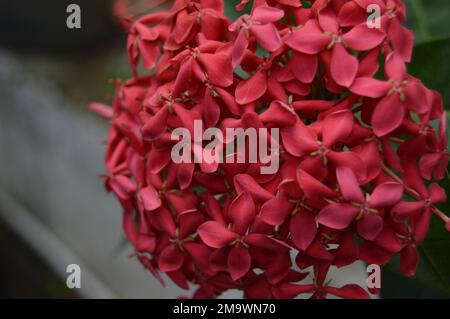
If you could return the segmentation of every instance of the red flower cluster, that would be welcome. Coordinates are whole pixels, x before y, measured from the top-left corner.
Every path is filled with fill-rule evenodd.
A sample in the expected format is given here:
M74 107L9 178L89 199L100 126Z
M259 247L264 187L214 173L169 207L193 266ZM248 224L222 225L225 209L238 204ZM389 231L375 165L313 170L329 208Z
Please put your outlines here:
M250 14L244 14L232 23L224 14L223 0L176 0L170 12L150 14L135 20L130 26L127 51L134 78L117 85L113 108L95 102L91 107L111 123L106 156L105 187L117 196L124 210L123 226L139 260L161 281L160 272L166 273L178 286L188 289L188 283L199 285L194 297L215 297L229 289L242 289L246 298L292 298L306 292L319 299L329 294L347 298L369 297L365 290L352 283L336 289L326 279L329 268L346 266L358 260L383 265L395 254L401 254L401 271L408 276L414 276L418 260L417 246L426 236L431 215L438 216L450 228L449 218L434 205L446 201L446 194L438 184L426 181L443 179L448 160L445 118L440 95L424 86L421 81L408 74L406 65L411 59L414 35L402 25L405 19L405 7L401 0L254 0ZM280 168L276 174L261 175L258 164L224 163L214 165L202 163L174 163L171 159L171 131L182 126L192 131L194 120L202 120L206 128L280 128ZM381 29L372 29L367 24L367 6L376 3L381 10ZM313 283L303 282L310 268L314 276ZM237 9L244 9L248 0L243 0Z

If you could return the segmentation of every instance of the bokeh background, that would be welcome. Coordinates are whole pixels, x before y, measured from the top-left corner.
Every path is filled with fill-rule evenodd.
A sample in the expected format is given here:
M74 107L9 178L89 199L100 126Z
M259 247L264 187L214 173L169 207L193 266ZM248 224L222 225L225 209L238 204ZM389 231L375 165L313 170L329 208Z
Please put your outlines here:
M164 288L134 259L128 256L133 252L124 238L121 228L121 210L114 197L106 194L99 176L103 171L103 146L100 142L107 137L108 126L86 108L91 101L109 102L113 91L111 80L117 78L126 79L130 76L125 53L126 36L113 14L119 9L113 0L60 0L20 1L0 0L0 297L7 298L27 297L40 298L172 298L190 293L181 290L168 282ZM408 26L416 31L416 48L410 72L423 80L426 85L441 92L444 96L445 107L450 109L450 0L408 0ZM450 294L450 237L439 222L432 225L430 235L421 249L421 262L416 279L406 279L399 275L397 259L383 269L382 298L447 298ZM129 11L138 14L163 9L171 3L163 0L129 0ZM66 266L73 263L81 265L82 288L70 290L66 286ZM66 24L66 8L71 2L81 6L81 29L67 29ZM364 283L364 265L358 264L340 272L337 281L355 280ZM229 17L236 17L233 7L237 0L225 0ZM449 178L442 182L450 195ZM235 291L223 297L239 297ZM441 208L449 213L449 204Z

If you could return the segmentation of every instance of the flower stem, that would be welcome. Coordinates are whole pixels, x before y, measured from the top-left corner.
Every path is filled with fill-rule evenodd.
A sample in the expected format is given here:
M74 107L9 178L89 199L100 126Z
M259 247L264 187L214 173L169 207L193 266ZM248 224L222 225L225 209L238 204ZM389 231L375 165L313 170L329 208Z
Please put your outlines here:
M384 172L394 179L399 183L403 185L406 193L413 198L417 200L423 200L419 194L413 189L406 186L403 182L399 176L398 176L387 167L383 165L383 168ZM433 214L440 218L444 223L448 223L450 220L450 218L443 212L434 205L431 205L431 210Z

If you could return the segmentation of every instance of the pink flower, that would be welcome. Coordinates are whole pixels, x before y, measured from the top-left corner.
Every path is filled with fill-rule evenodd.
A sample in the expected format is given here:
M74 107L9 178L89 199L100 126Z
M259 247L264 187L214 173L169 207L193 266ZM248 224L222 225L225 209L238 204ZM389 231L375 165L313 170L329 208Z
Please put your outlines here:
M130 34L127 45L129 61L134 75L138 74L136 68L140 58L142 58L144 66L148 69L152 68L156 65L160 49L159 43L167 39L167 37L170 31L170 24L163 23L170 15L166 13L159 13L144 17L134 22L130 29Z
M450 232L450 219L436 205L446 201L446 194L437 182L444 177L448 161L446 119L441 96L407 73L407 63L411 60L413 33L402 25L406 18L406 8L401 0L309 1L311 7L307 8L298 0L256 0L251 3L251 15L243 14L233 22L224 17L224 0L175 0L170 11L133 18L126 25L129 32L127 48L132 78L123 82L117 80L111 107L102 103L92 103L89 107L110 125L105 154L104 188L116 196L123 209L123 230L133 247L136 259L163 284L162 273L182 289L197 285L193 298L216 298L229 289L240 289L246 298L291 298L306 294L314 298L325 298L330 295L345 298L369 298L368 292L352 282L336 288L328 279L330 267L341 268L357 261L385 265L396 255L400 255L400 270L407 276L414 276L419 261L418 246L426 238L431 217L439 218ZM229 129L279 129L281 137L275 155L279 155L279 170L266 175L260 171L264 161L239 163L175 162L170 155L177 140L172 139L172 131L185 127L191 136L195 135L195 121L202 121L202 134L210 128L218 128L223 134ZM380 29L370 29L367 24L367 6L377 3L381 10ZM191 157L199 159L207 144L189 142ZM313 279L294 267L305 270L311 266ZM240 10L251 2L243 0L236 6ZM275 142L271 134L265 138L271 147ZM385 72L384 80L376 76L383 67ZM227 137L224 142L233 144L237 139ZM246 144L245 155L254 155Z
M399 54L394 51L387 56L385 64L385 69L387 82L382 81L367 77L362 77L357 79L350 89L354 93L363 96L374 98L382 98L375 109L371 120L374 131L377 136L383 136L390 133L401 125L405 117L406 109L408 109L419 114L429 111L430 107L428 103L425 88L421 82L406 74L406 65Z
M362 193L356 177L351 169L344 167L338 167L336 173L339 187L345 202L340 202L332 203L321 210L318 217L318 223L334 229L343 229L347 227L355 220L358 234L365 239L372 240L383 230L383 219L382 215L384 208L393 206L401 200L403 193L403 185L393 182L387 182L377 185L373 190L371 195Z
M251 257L249 251L249 246L254 246L276 251L288 248L276 240L264 234L253 233L249 227L253 224L255 217L255 206L251 195L247 192L243 192L235 198L228 208L228 215L232 224L226 226L223 221L208 221L199 226L198 232L200 237L205 244L210 247L223 250L217 252L216 254L224 253L228 255L227 260L228 270L233 280L237 280L247 274L251 266ZM231 245L233 248L224 250L226 245Z
M414 163L409 162L405 164L405 170L403 176L406 185L414 191L416 201L409 202L403 201L397 204L393 209L393 214L398 218L404 218L413 215L411 221L414 226L414 234L415 240L418 244L423 241L428 231L429 223L432 213L432 206L438 203L442 203L446 201L447 197L444 190L438 184L433 183L426 189L420 175L418 168Z
M344 34L339 26L339 22L334 11L331 7L321 8L318 14L318 20L312 19L306 22L304 26L294 32L286 40L286 44L295 50L303 54L297 60L302 62L305 69L317 67L317 59L311 57L327 50L331 50L331 58L329 68L330 73L334 81L340 86L349 87L355 79L358 69L358 60L347 51L347 47L354 50L361 51L368 51L378 46L385 39L385 34L380 30L368 28L365 22L356 26L350 31Z
M250 33L255 36L257 42L266 50L272 52L277 50L282 44L278 30L273 23L274 23L281 19L284 15L284 11L274 7L270 7L266 5L255 7L251 15L242 15L237 21L230 25L229 30L232 31L239 31L239 32L235 41L232 60L233 60L233 67L240 65L242 60L249 45L249 41Z

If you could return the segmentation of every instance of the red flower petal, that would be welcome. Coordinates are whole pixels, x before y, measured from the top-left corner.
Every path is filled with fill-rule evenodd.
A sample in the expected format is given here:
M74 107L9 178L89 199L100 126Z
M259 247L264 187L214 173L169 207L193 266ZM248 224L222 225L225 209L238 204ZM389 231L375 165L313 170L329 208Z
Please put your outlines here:
M362 96L374 98L379 98L385 96L390 89L392 88L392 84L388 82L378 80L368 77L361 77L356 79L352 86L350 87L350 91L355 94Z
M149 154L147 162L148 168L150 172L150 173L155 174L159 173L171 160L171 155L170 150L160 150L155 147L153 147Z
M360 253L359 257L360 259L368 264L374 264L383 265L387 263L391 258L392 257L392 253L385 250L381 248L375 244L369 241L364 241L360 247Z
M164 232L173 237L177 236L176 235L176 226L171 213L166 207L162 206L157 209L150 215L152 224L157 229Z
M210 90L206 90L205 93L202 104L203 109L203 113L206 127L214 127L217 123L219 119L220 115L220 108L218 104L212 94L213 94Z
M301 210L291 218L290 225L290 231L292 240L297 248L302 250L306 250L315 238L317 231L317 227L314 215L309 212L305 210Z
M361 25L356 26L342 37L342 38L348 45L351 49L359 51L367 51L372 49L376 47L383 42L386 37L385 33L377 29L372 29L367 27L366 23L359 24Z
M297 111L323 111L328 109L332 107L335 103L334 101L314 100L305 100L303 101L297 101L293 102L293 108Z
M364 217L357 222L357 230L359 235L363 238L370 241L374 240L380 233L382 230L384 225L383 220L379 215L375 214L366 214Z
M200 266L201 270L205 272L210 275L214 275L214 272L210 269L209 258L211 251L211 249L201 243L189 242L187 242L182 245L191 256L194 260L197 265Z
M405 63L401 57L397 52L393 51L393 52L389 54L386 58L385 67L385 71L388 78L400 82L404 80L406 73L406 67Z
M308 173L301 169L299 169L297 173L297 180L301 188L304 192L309 198L320 197L325 197L332 198L336 195L334 191L325 185Z
M318 20L321 27L325 32L330 32L336 35L339 31L339 26L336 15L333 9L329 6L326 7L321 9L318 14Z
M295 205L284 198L275 198L268 201L261 207L260 216L261 220L266 223L273 226L281 225L285 220L287 216L291 213Z
M149 211L153 211L161 206L161 199L160 199L158 194L154 187L152 185L148 185L147 187L141 189L139 193L143 203L145 209Z
M266 24L278 21L279 20L284 16L284 11L280 9L274 7L264 6L265 5L257 7L253 10L251 17L253 21L257 21L262 24Z
M223 87L229 87L233 82L233 70L232 63L230 58L224 54L218 53L209 54L205 53L200 53L197 58L205 69L208 76L208 79L212 84Z
M251 194L253 199L258 202L264 202L273 198L275 196L260 186L250 175L244 174L239 174L234 177L234 181L235 187L238 193L239 194L245 191Z
M284 253L277 254L272 260L269 264L264 274L267 278L270 284L275 285L281 281L288 275L291 270L292 263L289 252L282 252Z
M101 117L106 120L109 120L113 118L113 114L114 114L113 108L109 106L102 103L98 103L94 102L96 103L90 103L89 105L89 109L94 112L96 113Z
M370 200L370 207L387 207L392 206L398 203L401 199L403 195L403 187L401 184L394 182L387 182L377 186L372 193Z
M378 246L384 249L389 252L394 253L400 252L404 246L400 238L398 237L396 232L392 228L388 228L386 226L376 238L374 241Z
M193 75L194 63L198 68L198 64L190 57L188 57L183 60L182 61L176 77L174 85L173 92L175 96L182 94L182 92L186 90L191 79L192 73Z
M325 118L323 125L323 142L325 146L330 147L336 143L343 140L349 136L352 131L353 127L353 113L347 110L343 110L341 111L333 112Z
M402 273L406 276L410 277L415 276L417 267L419 260L419 255L416 248L411 245L407 245L401 252L400 265L400 269Z
M331 40L331 36L324 35L318 24L315 20L309 20L305 25L305 26L294 32L285 40L285 44L297 51L313 55L318 53L325 49Z
M285 128L281 130L281 134L284 146L289 153L295 156L302 156L314 151L318 148L317 142L317 137L312 130L310 130L303 124L298 123L290 128Z
M282 44L280 36L277 28L272 24L258 25L252 24L249 28L256 38L257 42L261 45L262 48L270 52L273 52L280 48Z
M189 15L187 10L182 10L178 13L176 22L174 25L175 27L172 33L172 36L176 43L179 44L183 43L191 36L192 32L193 29L196 24L195 17L191 15Z
M237 235L226 228L221 224L215 221L208 221L199 226L198 233L203 242L207 245L214 248L220 248L225 247L229 243L236 239Z
M321 265L326 265L331 263L334 258L334 255L330 252L321 244L319 240L315 240L308 248L306 252L305 253L307 256L312 258L324 264ZM302 256L300 253L297 256L296 262L300 266L298 258Z
M330 68L331 75L335 82L339 85L345 87L350 87L354 81L358 70L358 61L356 57L348 53L346 49L339 43L334 46L332 53L332 56Z
M293 51L291 67L293 73L298 80L304 83L311 83L314 79L317 72L318 64L318 59L317 55L313 55L305 54L297 51Z
M244 191L237 196L233 201L229 207L229 215L233 222L235 227L235 232L239 234L244 234L252 222L255 216L255 205L251 196L248 192Z
M414 232L414 236L416 243L416 244L420 244L425 238L428 232L430 223L430 219L432 214L431 210L428 206L419 216L418 215L414 221L414 225L413 228L415 226Z
M397 94L393 94L382 99L376 107L374 112L372 116L371 122L373 129L375 133L378 137L384 136L390 133L399 127L402 123L405 115L405 111L403 106L399 102L399 98Z
M417 113L422 114L429 111L431 106L428 102L426 89L422 83L417 80L410 80L408 84L404 87L403 91L405 96L405 100L404 105L409 109Z
M184 260L184 256L177 246L170 244L160 253L158 260L158 266L161 271L166 272L170 272L178 270L182 265Z
M290 107L283 103L279 101L275 101L270 104L268 109L260 115L260 118L263 123L270 123L271 126L279 128L281 127L290 126L294 125L297 119L295 112Z
M319 212L318 218L318 222L323 225L331 228L340 230L345 228L350 225L353 220L358 214L360 210L356 207L348 204L334 203L328 205Z
M379 175L382 169L383 159L380 153L378 144L375 140L374 142L364 144L360 144L360 145L352 149L352 152L356 154L363 162L367 169L366 173L366 178L365 182L371 181Z
M118 197L125 200L129 198L136 190L136 186L132 180L128 177L123 175L118 175L111 179L110 184L111 188L113 188Z
M243 28L242 28L239 33L234 43L232 57L232 67L235 68L241 64L242 60L243 59L249 43L248 40L245 29Z
M217 87L213 90L215 90L218 95L219 95L223 102L227 107L229 111L235 115L242 115L243 111L236 102L234 96L232 95L227 91L221 88Z
M415 201L413 202L400 202L396 205L393 207L392 212L395 217L399 219L406 218L413 214L414 213L424 208L425 203L422 201Z
M310 157L312 156L308 156L301 162L298 168L305 171L313 177L318 180L322 180L327 176L328 172L327 168L328 168L324 163L323 158L316 156Z
M148 69L151 69L156 65L158 56L160 52L160 48L152 43L148 43L143 41L139 41L138 44L139 49L142 56L142 59L144 67Z
M341 267L352 264L354 262L358 259L359 250L356 244L353 239L353 232L348 232L343 235L340 243L338 248L334 251L335 258L334 262L337 267Z
M248 104L255 101L264 95L267 89L267 78L266 74L264 70L260 70L252 76L245 80L241 82L237 85L235 95L236 93L236 102L242 105Z
M389 35L389 39L394 48L395 51L399 53L402 58L405 62L410 62L411 60L414 43L414 35L413 31L408 29L402 25L397 19L391 19L389 25L389 29L388 31Z
M146 122L142 128L142 134L144 139L149 141L153 141L161 137L161 135L166 131L167 120L169 113L167 105L164 105L159 111Z
M187 109L185 106L178 103L173 103L172 107L175 112L182 123L184 128L187 128L191 134L191 136L194 136L194 121L197 120L201 120L201 117L199 113L195 111Z
M337 19L341 27L354 26L366 22L367 18L367 14L357 3L353 2L348 2L343 5L339 11Z
M436 183L431 183L433 184L430 184L428 191L430 195L430 198L433 203L441 203L446 202L447 198L447 196L445 190L440 186Z
M419 163L421 172L424 177L429 180L432 178L433 171L435 170L436 166L438 166L441 161L443 157L442 154L438 153L430 153L422 156ZM436 180L437 179L442 179L444 175L439 175L441 176L434 176Z
M364 197L360 188L359 183L354 173L350 168L346 167L337 167L336 174L337 178L340 188L342 194L345 199L349 201L355 201L360 203L364 202Z
M195 165L194 163L181 163L176 165L177 167L177 177L178 183L179 185L181 190L187 189L190 185L192 181L193 173L194 173Z
M138 238L135 249L139 252L144 252L153 253L156 247L156 237L152 236L142 235Z
M367 177L365 164L359 156L355 153L351 151L343 152L338 152L330 151L326 154L329 160L335 167L347 167L351 169L355 174L358 181L361 182L365 181Z
M243 277L250 269L251 263L251 257L247 249L243 245L238 244L233 247L230 252L228 258L228 268L232 279L236 281Z

